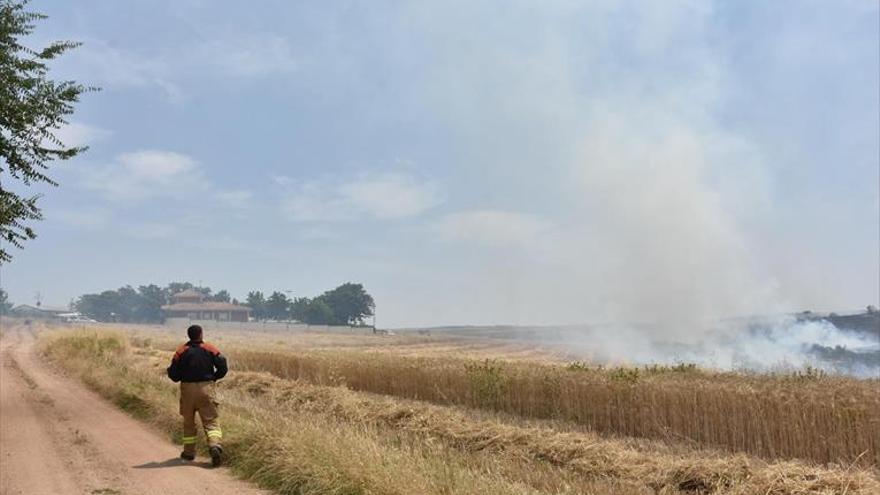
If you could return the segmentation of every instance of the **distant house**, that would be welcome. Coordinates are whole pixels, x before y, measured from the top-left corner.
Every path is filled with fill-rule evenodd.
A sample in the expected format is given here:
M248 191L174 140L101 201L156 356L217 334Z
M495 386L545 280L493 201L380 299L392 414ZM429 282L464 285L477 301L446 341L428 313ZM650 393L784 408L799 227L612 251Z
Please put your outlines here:
M251 307L226 302L206 301L204 294L192 289L188 289L171 296L172 304L161 306L166 318L186 318L190 320L202 320L248 322Z
M70 313L71 309L42 306L23 305L24 304L15 307L9 311L11 316L26 318L43 318L50 319L59 318L64 314Z

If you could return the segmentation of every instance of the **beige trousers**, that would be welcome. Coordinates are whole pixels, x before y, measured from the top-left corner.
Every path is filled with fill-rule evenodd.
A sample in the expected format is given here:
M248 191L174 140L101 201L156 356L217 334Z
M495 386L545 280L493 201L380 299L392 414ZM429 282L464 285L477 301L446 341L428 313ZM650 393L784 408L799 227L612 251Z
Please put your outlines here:
M197 431L194 414L198 413L207 437L208 446L220 446L222 439L222 432L217 421L218 415L218 404L214 395L214 381L188 383L180 382L180 413L183 417L183 434L182 441L185 453L194 453L197 436Z

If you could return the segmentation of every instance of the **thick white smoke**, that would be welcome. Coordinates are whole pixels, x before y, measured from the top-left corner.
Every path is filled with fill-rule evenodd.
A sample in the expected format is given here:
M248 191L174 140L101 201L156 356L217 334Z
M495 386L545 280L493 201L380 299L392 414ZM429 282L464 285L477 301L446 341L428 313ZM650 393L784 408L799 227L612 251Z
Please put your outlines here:
M757 275L750 252L758 248L743 235L729 206L733 202L755 202L757 195L734 197L712 186L710 180L717 166L735 166L723 153L734 152L728 138L653 108L647 108L632 115L615 115L611 110L599 112L603 117L587 130L582 161L576 172L584 193L584 241L598 256L600 278L591 284L594 290L608 298L605 319L620 322L648 322L662 329L665 334L687 339L697 336L719 317L753 314L776 310L772 292L773 282Z
M825 320L801 320L791 316L723 320L704 330L688 342L665 336L659 328L651 326L615 325L592 328L570 328L551 334L550 341L562 344L572 357L614 365L636 365L693 363L708 369L731 371L784 372L803 370L807 366L830 372L869 378L880 378L880 335L842 330Z

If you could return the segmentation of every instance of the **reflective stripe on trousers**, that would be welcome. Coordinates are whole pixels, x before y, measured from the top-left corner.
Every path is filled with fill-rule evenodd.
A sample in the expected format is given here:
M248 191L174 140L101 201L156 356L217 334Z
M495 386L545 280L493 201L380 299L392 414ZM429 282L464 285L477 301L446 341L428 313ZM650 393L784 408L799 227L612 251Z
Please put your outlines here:
M217 420L218 416L218 405L214 393L215 382L210 381L206 382L180 383L180 413L183 417L183 433L182 442L186 453L194 453L197 434L195 414L198 413L207 437L208 446L220 446L222 438L222 431Z

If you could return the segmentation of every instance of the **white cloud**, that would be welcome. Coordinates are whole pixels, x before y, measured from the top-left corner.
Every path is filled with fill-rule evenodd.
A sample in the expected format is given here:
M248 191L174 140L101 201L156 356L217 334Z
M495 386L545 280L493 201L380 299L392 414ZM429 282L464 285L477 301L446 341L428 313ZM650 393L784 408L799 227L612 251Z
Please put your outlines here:
M434 226L435 231L448 240L471 242L491 246L533 246L540 243L540 239L550 231L550 226L542 219L535 215L515 212L495 210L476 210L449 214L440 219Z
M411 176L395 174L385 174L374 176L366 176L337 183L330 180L312 181L300 183L288 177L273 177L276 183L288 189L282 205L284 211L292 220L302 222L327 221L344 221L362 218L385 219L397 219L417 216L440 203L441 197L438 187L431 182L421 181Z
M143 150L119 155L113 164L88 170L83 184L86 188L94 190L112 201L138 201L149 197L178 196L207 190L210 185L195 160L186 155L169 151Z
M69 147L86 146L93 144L110 136L112 132L106 129L101 128L77 122L72 122L55 131L55 135L64 145Z

